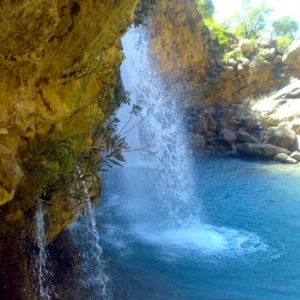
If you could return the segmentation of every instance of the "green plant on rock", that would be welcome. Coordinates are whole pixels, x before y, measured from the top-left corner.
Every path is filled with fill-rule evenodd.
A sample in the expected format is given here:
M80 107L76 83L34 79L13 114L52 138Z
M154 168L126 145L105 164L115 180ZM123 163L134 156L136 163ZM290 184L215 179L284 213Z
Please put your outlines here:
M233 34L226 27L221 24L217 23L213 16L214 14L214 6L211 0L198 0L197 3L197 8L203 19L205 27L207 32L211 31L214 32L215 36L216 36L216 40L209 40L210 45L211 47L210 51L213 52L223 52L233 40Z
M106 94L104 98L109 99L108 104L105 109L104 112L106 116L106 119L104 123L107 129L113 130L115 133L117 130L117 126L120 120L118 119L117 114L120 108L124 105L130 105L130 101L131 102L129 93L125 91L120 87L117 87L112 89L108 85L106 89ZM124 126L127 127L130 123L133 117L138 115L142 108L137 104L133 104L130 114L130 117ZM119 135L119 138L125 134L131 130L126 127L126 132L122 133L125 128L121 128Z
M278 52L283 53L285 53L289 47L292 43L292 39L288 36L280 36L276 38L276 44Z
M217 42L221 49L223 50L231 43L233 38L233 34L227 29L222 26L222 25L218 23L213 19L205 19L204 22L205 26L211 30L213 30L216 36Z
M74 141L70 139L61 139L44 141L37 139L29 142L23 161L23 167L25 176L20 186L19 191L20 197L25 199L34 201L37 198L47 201L50 201L53 195L59 190L64 189L66 193L72 193L75 199L80 191L75 185L78 176L76 168L76 159L74 155Z
M101 183L100 171L105 171L114 165L120 165L124 160L122 152L128 148L124 137L116 133L118 120L115 115L117 110L124 104L129 104L130 101L127 93L107 87L107 95L105 95L107 102L105 108L105 119L96 121L91 127L90 120L82 120L82 124L78 125L87 129L82 130L77 134L68 135L68 131L62 133L60 137L42 138L37 138L33 140L29 140L26 148L20 155L22 158L22 168L24 172L24 176L17 191L17 197L29 201L35 201L37 198L43 201L50 202L53 196L59 193L60 197L66 197L78 200L79 202L86 201L87 196L100 197ZM139 108L135 106L134 111L136 112Z
M99 196L101 184L100 172L110 167L114 164L119 165L124 159L122 151L126 149L126 144L124 139L120 138L107 129L101 127L101 135L89 144L87 142L87 137L75 136L59 139L42 140L38 139L29 142L23 161L24 177L19 189L19 196L27 200L33 200L37 198L46 201L51 201L52 196L59 191L61 196L74 198L80 202L85 200L91 194L94 196ZM99 128L95 129L99 132Z
M223 60L225 64L229 64L230 59L237 59L241 57L243 57L243 55L239 49L234 49L236 50L233 50L229 52L224 55Z

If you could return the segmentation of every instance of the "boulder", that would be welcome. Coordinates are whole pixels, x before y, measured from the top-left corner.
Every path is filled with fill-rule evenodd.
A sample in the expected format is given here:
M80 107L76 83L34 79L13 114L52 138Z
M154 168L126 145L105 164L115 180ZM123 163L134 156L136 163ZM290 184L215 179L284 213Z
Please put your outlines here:
M256 50L255 49L250 40L248 39L243 39L239 41L239 46L240 50L243 54L252 53Z
M300 97L300 87L298 87L290 91L287 95L288 98L293 99L299 99Z
M239 130L237 133L237 142L242 143L248 142L253 143L258 143L258 141L256 137L255 137L243 130Z
M300 80L293 80L292 82L283 88L278 91L274 96L273 99L275 100L292 98L296 98L296 95L300 94L298 93L300 89Z
M288 149L288 148L294 144L296 136L295 132L286 125L279 127L269 135L266 139L266 143L272 144L276 146Z
M206 132L205 133L205 137L206 139L211 138L215 138L216 137L216 133L212 131L208 131Z
M200 134L196 134L193 138L192 142L192 146L193 148L198 150L199 149L205 149L206 145L206 141L204 136Z
M296 118L298 119L294 119L291 123L291 127L293 131L295 131L296 134L300 134L300 118Z
M272 49L265 49L259 53L267 60L270 61L274 59L276 54L276 52L275 48L270 48Z
M300 152L297 151L293 152L290 156L290 158L292 158L296 160L298 162L300 162Z
M250 60L245 57L239 57L241 58L237 58L236 60L238 63L237 71L240 73L240 71L244 70L248 71L250 68Z
M276 42L270 38L268 37L262 37L257 40L256 41L257 45L262 48L271 48L275 46L276 44Z
M194 125L195 125L195 132L199 132L202 133L207 131L208 129L208 122L206 116L203 114L199 114Z
M284 64L294 68L300 69L300 38L298 38L298 39L294 41L288 49L286 53L283 55L282 60Z
M244 57L238 57L236 60L237 62L243 65L249 65L250 64L250 60L248 58Z
M230 58L228 61L228 64L233 67L236 67L238 63L234 58Z
M293 152L298 151L300 150L300 136L298 135L297 134L294 142L293 145L292 144L289 148L289 150Z
M229 126L229 121L227 120L221 119L220 121L219 119L218 126L218 130L221 131L224 129L228 128Z
M273 64L278 64L282 62L282 57L280 55L276 55L273 61Z
M195 126L196 132L200 132L203 133L209 131L215 131L217 127L217 123L212 116L211 113L206 111L206 112L199 114L196 121Z
M242 117L238 122L238 126L243 128L247 131L250 131L254 129L257 129L258 125L258 124L257 120L252 117L248 116L244 117Z
M228 145L232 145L231 144L236 142L237 138L237 137L236 133L229 129L224 129L219 133L218 138L219 141Z
M288 150L284 148L279 147L269 144L262 144L262 148L264 156L264 157L269 158L274 158L277 154L282 153L290 154L291 152Z
M236 150L238 155L245 157L254 157L268 159L274 159L277 154L282 153L286 153L288 156L290 153L290 151L286 149L274 146L274 145L262 143L257 143L259 144L253 143L240 143L239 145L238 143Z
M289 156L288 154L284 153L279 153L275 156L274 160L277 161L281 162L286 163L296 164L297 162L297 160Z

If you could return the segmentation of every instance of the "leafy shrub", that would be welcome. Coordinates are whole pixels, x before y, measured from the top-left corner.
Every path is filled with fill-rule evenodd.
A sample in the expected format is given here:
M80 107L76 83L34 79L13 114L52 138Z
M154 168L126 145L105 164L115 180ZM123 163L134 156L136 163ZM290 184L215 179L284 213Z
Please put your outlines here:
M18 198L28 201L33 201L36 199L47 201L51 201L53 195L59 193L61 197L66 197L75 199L81 202L87 200L87 192L95 197L100 197L101 183L100 172L105 171L115 165L120 165L125 160L122 152L128 148L124 137L117 134L117 126L118 120L115 115L117 110L124 104L130 104L129 94L118 89L112 89L107 86L103 96L108 101L105 111L105 120L100 120L92 126L92 131L89 129L90 123L83 119L81 126L87 130L75 135L67 136L67 133L60 137L50 137L38 138L28 141L27 147L20 155L22 158L22 168L24 172L24 176L19 186L16 194ZM132 114L138 113L140 107L134 105ZM86 135L81 133L86 131Z
M290 45L291 45L292 41L292 39L288 36L279 36L276 40L277 50L281 53L285 53Z
M204 19L204 24L210 29L211 29L215 32L218 44L222 47L222 49L226 48L226 47L232 40L232 33L221 25L222 24L218 24L215 20L211 19L206 19L205 21Z
M229 52L225 54L223 60L225 64L228 64L230 59L232 59L230 58L236 59L243 56L243 55L240 50L236 49L234 50Z

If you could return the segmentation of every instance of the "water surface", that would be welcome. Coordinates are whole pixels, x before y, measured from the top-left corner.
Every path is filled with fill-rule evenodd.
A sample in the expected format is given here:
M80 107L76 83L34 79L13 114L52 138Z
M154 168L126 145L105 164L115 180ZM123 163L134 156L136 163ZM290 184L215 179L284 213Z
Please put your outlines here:
M252 299L300 299L300 207L299 166L295 166L215 158L200 157L192 160L192 173L194 194L187 205L178 205L178 209L175 213L176 219L169 216L157 200L158 196L149 179L153 170L150 166L138 165L113 170L106 175L103 202L99 209L103 225L100 231L104 257L108 263L107 272L111 279L113 299L185 300L198 299L227 299L231 300ZM129 189L128 180L136 180L132 184ZM141 178L146 180L141 188Z

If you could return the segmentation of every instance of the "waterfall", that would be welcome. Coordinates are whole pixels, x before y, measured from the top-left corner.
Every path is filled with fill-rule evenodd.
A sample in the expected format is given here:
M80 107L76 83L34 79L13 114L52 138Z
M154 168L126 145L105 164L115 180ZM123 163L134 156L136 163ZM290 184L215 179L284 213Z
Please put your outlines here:
M143 194L150 192L153 197L148 201L156 201L161 212L167 217L169 226L187 225L191 220L195 223L195 218L191 218L193 196L193 181L189 156L182 117L175 94L165 83L158 71L155 70L155 65L150 56L146 29L131 28L122 40L122 43L126 58L121 67L121 74L125 90L129 91L131 100L142 107L140 124L134 133L130 132L128 137L129 145L134 148L136 144L141 149L140 153L133 153L138 165L147 165L151 170L145 178L130 178L135 181L133 189L144 188ZM193 210L193 215L198 214L198 222L202 212ZM130 164L134 163L130 155L127 159ZM121 121L125 115L121 115Z
M125 154L126 162L123 168L116 168L104 175L103 201L99 210L103 224L101 232L101 241L104 251L111 259L108 271L111 279L113 299L144 299L146 294L146 299L201 299L201 292L198 287L212 264L225 266L232 261L268 251L268 245L263 242L257 234L243 229L226 227L235 216L228 214L228 219L215 219L216 226L208 223L210 216L203 218L202 204L208 213L207 207L209 199L214 198L215 193L224 193L212 179L206 176L218 172L216 177L227 183L224 169L206 170L209 159L193 157L189 151L183 124L184 122L174 91L164 83L151 58L146 30L131 28L121 41L126 58L121 66L121 74L125 90L130 92L131 104L142 106L139 118L130 124L128 120L133 120L130 115L130 108L126 107L117 115L120 120L119 134L126 134L126 140L133 151ZM223 195L220 200L229 206L230 195ZM216 211L223 210L215 200ZM190 293L193 289L198 292L192 297ZM183 290L182 295L176 289Z
M199 174L198 164L192 165L196 160L189 151L184 128L183 115L177 102L176 95L171 86L167 86L151 58L146 29L131 28L122 40L122 44L126 58L121 66L121 74L125 90L130 92L130 98L133 104L139 104L142 108L139 120L130 126L128 130L124 130L124 126L128 126L129 109L123 110L119 115L120 121L120 133L127 132L126 137L130 147L140 149L126 155L126 163L123 170L117 170L109 174L105 181L107 189L108 200L101 210L104 222L108 222L106 241L118 248L122 249L122 253L130 253L130 245L127 240L139 239L147 244L158 246L166 259L181 259L186 256L201 257L201 255L214 255L215 253L227 255L239 255L248 251L257 250L264 246L256 235L246 231L211 225L203 218L201 193L199 189L199 178L196 180L194 173Z
M45 229L44 214L44 210L43 203L38 200L37 205L35 218L36 238L38 249L38 257L35 261L35 272L37 279L38 291L39 299L43 300L50 299L50 297L48 293L48 289L44 286L45 277L47 273L46 264L47 257L45 248L46 246Z

